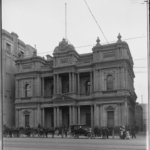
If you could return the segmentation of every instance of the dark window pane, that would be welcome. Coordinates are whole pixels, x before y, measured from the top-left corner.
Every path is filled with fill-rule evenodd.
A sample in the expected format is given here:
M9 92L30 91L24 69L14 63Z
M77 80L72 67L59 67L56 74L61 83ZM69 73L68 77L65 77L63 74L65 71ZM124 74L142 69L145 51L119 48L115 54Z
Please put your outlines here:
M29 115L25 115L25 127L28 127L29 125Z
M107 90L113 90L113 76L112 75L108 75L107 78Z

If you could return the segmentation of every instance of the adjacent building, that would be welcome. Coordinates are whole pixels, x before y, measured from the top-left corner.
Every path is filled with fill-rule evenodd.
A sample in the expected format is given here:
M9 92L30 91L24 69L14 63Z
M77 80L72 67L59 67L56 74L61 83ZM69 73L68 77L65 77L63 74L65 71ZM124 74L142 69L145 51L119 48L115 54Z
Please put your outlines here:
M142 106L138 103L136 103L135 108L135 124L138 130L139 131L143 131L143 110Z
M148 117L148 104L146 103L142 103L141 105L143 109L143 122L142 120L143 124L143 131L146 132L147 131Z
M136 98L137 98L134 87L134 80L135 76L133 70L133 62L129 47L127 43L121 40L121 37L119 33L118 40L116 43L101 45L98 37L96 45L92 49L91 53L80 54L75 50L74 46L68 43L64 38L54 50L53 57L47 54L47 59L44 59L36 54L36 51L33 56L29 58L18 58L16 61L16 65L15 84L16 82L15 104L16 126L26 126L35 127L39 124L45 127L54 127L63 125L68 126L75 124L85 124L92 127L96 125L101 126L111 126L134 125L135 119L134 121Z
M16 69L15 60L21 57L23 58L28 57L33 55L34 48L29 45L27 45L22 41L19 39L17 34L13 32L11 33L7 32L6 30L2 30L2 54L3 58L2 62L3 70L3 124L5 124L10 127L14 126L15 124L15 84L15 78L14 74L16 73Z

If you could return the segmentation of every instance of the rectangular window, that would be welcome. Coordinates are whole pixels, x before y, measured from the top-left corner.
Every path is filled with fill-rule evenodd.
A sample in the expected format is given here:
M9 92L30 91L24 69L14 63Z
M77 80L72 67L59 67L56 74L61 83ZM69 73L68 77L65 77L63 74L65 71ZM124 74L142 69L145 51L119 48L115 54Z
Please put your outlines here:
M28 127L29 125L29 115L25 115L25 127Z
M11 45L7 43L6 44L6 51L10 53L11 53Z
M113 90L113 82L109 83L107 85L107 90Z
M108 120L107 125L110 126L114 126L114 111L107 111L107 122Z

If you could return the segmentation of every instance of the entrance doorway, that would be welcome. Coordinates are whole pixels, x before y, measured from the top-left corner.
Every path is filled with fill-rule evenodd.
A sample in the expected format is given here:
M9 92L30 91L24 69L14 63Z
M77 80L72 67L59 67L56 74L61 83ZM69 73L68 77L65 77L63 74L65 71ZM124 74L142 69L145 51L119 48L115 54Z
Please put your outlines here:
M62 125L67 126L65 127L69 127L69 107L63 106L65 107L61 107L62 111Z
M86 125L90 127L91 125L91 113L86 113Z

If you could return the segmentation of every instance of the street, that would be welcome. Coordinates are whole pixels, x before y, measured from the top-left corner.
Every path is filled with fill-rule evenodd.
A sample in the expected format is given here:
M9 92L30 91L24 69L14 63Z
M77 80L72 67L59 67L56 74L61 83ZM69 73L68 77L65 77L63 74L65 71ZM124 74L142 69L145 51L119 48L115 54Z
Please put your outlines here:
M118 139L120 138L116 136L113 140L111 136L109 139L103 139L99 138L93 139L88 139L85 137L79 137L79 139L74 139L69 137L67 138L62 138L59 136L55 136L55 138L51 138L51 136L48 138L25 138L27 137L21 138L4 138L4 150L146 150L146 136L143 134L138 134L136 139L124 140Z

